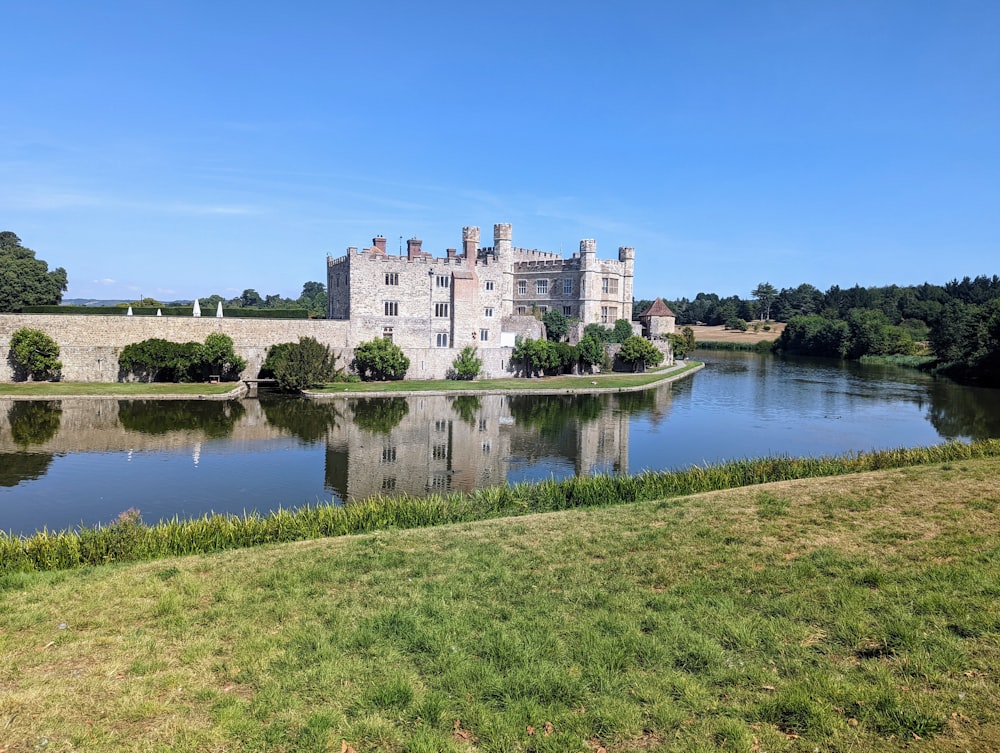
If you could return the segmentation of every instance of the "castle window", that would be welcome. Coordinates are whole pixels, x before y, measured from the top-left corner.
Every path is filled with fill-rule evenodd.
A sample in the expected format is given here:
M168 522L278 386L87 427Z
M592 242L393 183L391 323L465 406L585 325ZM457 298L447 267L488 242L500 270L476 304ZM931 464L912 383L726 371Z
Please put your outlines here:
M448 347L448 333L436 333L436 347Z
M489 337L489 329L480 329L480 341L488 341Z
M382 491L390 491L395 490L396 486L396 477L384 477L382 480Z
M601 309L601 324L609 324L609 315L610 307L602 306Z
M392 463L396 462L397 456L397 450L395 446L384 446L382 449L382 456L381 463Z
M383 327L383 339L388 340L389 342L393 341L393 327Z
M570 306L563 306L562 309L562 313L566 316L571 316L572 314L572 307Z
M490 280L489 280L485 282L485 290L488 291L493 291L494 289L494 281Z
M484 310L484 316L487 318L492 318L494 314L494 309L491 307L486 307Z
M544 305L538 306L540 313L544 314L548 312L548 307Z
M435 419L435 431L442 432L446 431L448 424L446 420L440 419Z
M398 316L398 302L394 301L384 301L384 316Z
M439 303L434 304L435 317L449 317L449 303Z
M443 275L438 275L436 278L436 287L441 288L448 288L450 285L450 277Z
M394 272L386 272L385 275L385 284L387 285L398 286L399 282L399 278L398 273Z
M518 294L523 295L527 294L527 280L518 280Z
M517 314L519 315L523 315L527 313L527 307L525 306L518 306L517 309Z
M548 280L536 280L536 293L539 295L548 295Z
M571 295L573 292L573 281L570 279L563 279L563 295Z
M447 459L447 444L435 444L432 449L432 456L434 460L442 460Z
M618 282L617 278L606 278L602 278L602 293L609 294L617 294L618 290Z

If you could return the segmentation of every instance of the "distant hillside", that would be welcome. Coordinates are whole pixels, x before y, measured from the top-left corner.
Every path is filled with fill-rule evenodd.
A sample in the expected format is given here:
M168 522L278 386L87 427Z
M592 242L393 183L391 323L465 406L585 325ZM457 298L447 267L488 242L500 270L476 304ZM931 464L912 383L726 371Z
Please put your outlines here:
M65 305L88 306L114 306L124 303L135 303L133 301L118 299L95 299L75 298L73 299L63 299L62 304ZM164 306L176 306L193 305L193 301L189 300L164 302Z

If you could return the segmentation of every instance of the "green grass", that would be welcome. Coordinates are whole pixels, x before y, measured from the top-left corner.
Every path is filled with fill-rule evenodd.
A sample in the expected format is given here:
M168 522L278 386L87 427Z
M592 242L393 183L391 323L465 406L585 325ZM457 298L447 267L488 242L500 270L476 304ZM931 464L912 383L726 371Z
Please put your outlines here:
M1000 440L982 440L971 444L951 443L925 448L885 450L841 456L802 459L782 457L740 460L719 465L664 472L646 472L636 475L582 477L484 488L472 492L446 495L376 497L342 506L330 504L308 505L263 517L255 513L242 516L213 515L187 520L176 519L148 526L142 523L139 510L124 511L112 525L61 531L42 530L24 538L0 532L0 573L69 569L118 562L129 562L277 543L356 534L391 528L418 528L569 509L619 505L632 502L675 498L690 494L791 480L848 474L890 468L902 468L934 462L942 463L942 473L952 472L951 461L1000 457ZM757 501L758 516L763 519L782 519L789 502L764 491ZM833 513L830 501L819 503L826 514Z
M359 751L768 751L802 752L989 750L1000 749L1000 545L994 511L971 503L1000 497L996 482L1000 461L992 456L893 469L677 498L414 530L402 530L143 563L0 577L0 747L15 751L338 751L345 744Z
M143 397L163 395L221 395L231 391L237 387L238 383L231 382L215 384L199 383L150 383L130 382L126 383L80 382L18 382L16 383L0 383L0 396L58 397L63 396L86 396L91 395L104 396Z
M659 381L668 376L679 376L699 368L702 364L688 361L683 367L675 369L667 368L636 374L610 372L594 375L523 378L482 379L473 381L453 380L408 380L381 382L335 383L309 391L318 394L331 394L381 392L469 391L474 392L503 391L526 392L541 390L589 391L611 390L646 386Z

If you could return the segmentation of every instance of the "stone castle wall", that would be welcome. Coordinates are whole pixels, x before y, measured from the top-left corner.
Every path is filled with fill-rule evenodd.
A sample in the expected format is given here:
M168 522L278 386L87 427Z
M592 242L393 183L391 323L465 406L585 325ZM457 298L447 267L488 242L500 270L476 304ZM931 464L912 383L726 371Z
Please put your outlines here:
M119 382L118 355L124 346L152 338L160 338L175 342L203 342L210 333L224 333L233 339L235 353L248 361L242 377L256 378L272 344L297 341L301 337L313 337L339 357L338 366L346 367L352 359L354 346L373 337L364 320L289 320L225 317L169 317L101 315L0 314L0 381L12 381L14 374L8 357L10 338L15 331L24 327L42 330L59 344L63 380L86 382ZM406 378L423 379L444 378L460 349L431 347L402 347L412 363ZM511 347L499 347L499 334L494 347L479 348L479 356L483 359L485 376L508 376ZM427 329L421 329L419 335L424 336Z

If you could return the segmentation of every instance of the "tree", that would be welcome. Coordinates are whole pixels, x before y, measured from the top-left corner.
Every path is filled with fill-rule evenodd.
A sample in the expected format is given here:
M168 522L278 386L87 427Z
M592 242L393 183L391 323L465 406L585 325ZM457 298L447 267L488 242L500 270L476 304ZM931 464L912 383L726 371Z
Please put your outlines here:
M204 362L211 374L216 374L223 378L229 375L237 375L246 368L246 361L235 354L232 338L222 333L211 333L206 338L202 354Z
M631 322L625 319L617 319L614 324L611 336L611 341L617 343L623 343L629 338L634 336Z
M371 341L362 343L354 349L355 359L355 367L362 379L379 381L398 380L403 378L410 365L410 360L396 344L385 338L377 338Z
M761 316L762 320L770 320L770 315L771 305L778 295L777 289L771 284L767 282L762 282L750 293L758 302L760 306Z
M263 307L263 301L259 293L253 289L245 289L239 298L239 305L243 307L250 308Z
M565 315L554 309L549 311L543 316L542 321L546 328L546 338L551 341L559 342L567 335L569 328L569 322Z
M529 377L537 373L544 374L545 370L559 366L559 356L553 344L545 340L535 340L530 337L517 341L511 359L521 362L524 370Z
M581 362L589 366L592 374L595 366L603 365L606 359L606 353L604 343L598 336L592 333L587 333L577 346L577 353Z
M21 311L25 306L46 305L56 305L61 302L62 294L67 288L67 276L65 270L60 267L49 272L47 262L35 258L35 252L23 246L17 235L9 231L2 231L0 235L0 312Z
M649 341L641 337L634 335L625 340L619 352L619 358L623 361L632 365L633 371L639 371L643 368L654 367L660 364L665 355Z
M283 343L272 346L269 350L267 358L262 368L262 372L272 373L280 389L284 391L295 392L333 380L337 375L336 356L331 353L329 346L324 346L313 337L301 337L297 343Z
M59 346L53 339L41 330L28 328L21 328L13 333L10 340L10 357L14 364L15 375L23 375L37 381L49 379L57 375L63 366L59 359Z
M310 281L304 283L302 292L296 302L299 306L307 309L311 317L316 318L321 318L326 316L327 308L327 294L325 286L321 282Z
M460 380L473 380L479 375L482 365L482 360L478 357L476 348L472 346L465 346L453 362L453 369L449 377Z

